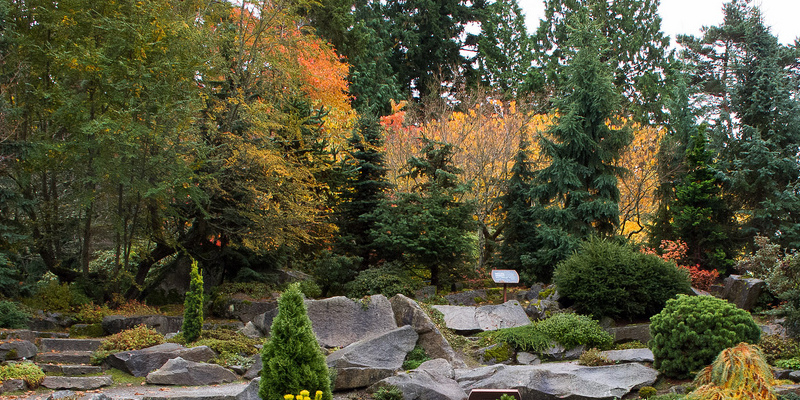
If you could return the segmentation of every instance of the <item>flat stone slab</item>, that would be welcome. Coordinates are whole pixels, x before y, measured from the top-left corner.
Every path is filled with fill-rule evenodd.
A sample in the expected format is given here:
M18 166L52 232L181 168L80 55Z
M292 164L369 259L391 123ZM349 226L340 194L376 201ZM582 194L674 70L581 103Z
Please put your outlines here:
M654 356L651 350L647 348L641 348L639 349L634 349L616 350L604 351L603 354L611 361L621 363L633 362L644 363L654 363Z
M86 390L91 390L96 389L113 384L113 380L111 376L74 377L58 376L46 376L41 385L50 389L63 389Z
M24 359L32 359L38 352L37 346L32 343L31 341L14 339L15 340L8 340L0 343L0 361L11 359L15 360Z
M468 392L473 389L488 389L495 388L518 389L523 399L568 399L572 400L599 399L613 399L620 398L634 390L644 386L652 385L658 377L658 371L637 363L632 363L593 367L581 366L576 363L550 363L532 366L508 366L499 364L470 370L456 370L456 379L464 390Z
M433 308L443 313L446 327L461 334L470 334L480 332L527 325L531 323L524 309L517 300L512 300L500 305L490 305L477 307L465 306L433 305Z
M43 352L79 351L88 351L92 352L98 350L103 343L103 339L73 339L51 338L44 338L40 340L40 351Z
M39 353L36 357L36 362L41 363L68 364L90 364L92 352L90 351L67 351L63 352L45 352Z

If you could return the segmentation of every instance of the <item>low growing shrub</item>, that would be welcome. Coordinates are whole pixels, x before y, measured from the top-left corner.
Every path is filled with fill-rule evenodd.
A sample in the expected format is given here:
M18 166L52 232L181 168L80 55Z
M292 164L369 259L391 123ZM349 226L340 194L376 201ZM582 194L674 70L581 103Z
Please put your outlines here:
M388 386L383 386L377 389L373 395L374 400L402 400L404 399L402 391L396 386L392 385L386 385Z
M371 268L361 272L357 275L353 281L349 282L344 286L348 297L353 298L360 298L371 295L380 294L390 297L398 293L411 297L413 297L416 290L422 286L422 282L411 277L407 270L394 263L388 263L383 266L375 268Z
M431 359L427 354L424 349L420 346L416 346L407 354L402 367L405 370L412 370L417 368L423 363Z
M778 360L787 359L800 355L800 346L795 339L783 337L779 335L763 335L758 344L768 363L773 364Z
M10 301L0 301L0 328L6 328L15 329L26 328L27 324L31 317L30 313L26 311L17 303Z
M674 265L655 256L638 252L633 247L597 238L593 238L583 243L577 252L556 266L553 280L557 287L559 294L573 301L579 312L589 314L596 318L609 317L631 319L650 316L660 311L668 300L681 293L689 293L691 289L687 273L679 269Z
M588 347L597 347L603 349L608 349L612 346L613 338L610 334L601 328L598 322L587 316L569 313L559 313L550 318L540 321L525 326L501 329L479 334L492 342L505 342L512 346L515 350L540 353L547 349L555 343L559 344L568 349L581 345Z
M647 399L652 397L656 395L657 391L654 387L650 386L645 386L641 388L640 388L638 392L639 397L643 399Z
M0 366L0 382L10 379L23 379L29 388L34 389L38 387L45 377L43 370L38 366L31 362L24 362L20 363L16 363Z
M652 338L650 346L655 358L654 366L668 377L685 378L712 362L719 352L740 342L757 343L760 337L761 330L749 314L726 301L709 296L691 296L681 295L677 298L669 300L665 308L658 314L652 317L650 328Z
M135 327L110 336L102 343L100 350L105 351L116 351L137 350L153 346L164 343L164 337L154 329L142 324Z
M599 349L595 348L590 349L585 351L579 356L578 364L586 366L597 366L612 365L615 363L608 359Z
M695 384L699 387L686 398L692 400L743 399L777 400L773 387L775 380L771 369L758 348L745 343L741 343L733 347L722 350L712 364L704 368L696 377Z
M800 370L800 357L793 357L795 358L776 360L775 364L777 367L785 369Z

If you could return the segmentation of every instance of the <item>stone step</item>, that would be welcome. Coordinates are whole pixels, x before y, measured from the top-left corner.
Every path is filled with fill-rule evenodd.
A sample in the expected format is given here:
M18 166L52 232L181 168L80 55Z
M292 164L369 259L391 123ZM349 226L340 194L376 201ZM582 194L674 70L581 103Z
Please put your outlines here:
M64 365L58 364L38 364L46 374L62 374L65 376L76 376L94 374L102 372L102 367L97 366L78 364L73 365L69 364Z
M39 347L41 352L45 352L82 351L96 351L104 341L101 339L73 339L51 338L41 338Z
M61 352L42 352L37 355L36 360L39 363L70 364L91 364L91 359L92 351L63 351Z
M91 390L106 386L113 384L113 380L111 376L74 377L56 376L46 376L42 382L42 386L51 389L63 389L86 390Z

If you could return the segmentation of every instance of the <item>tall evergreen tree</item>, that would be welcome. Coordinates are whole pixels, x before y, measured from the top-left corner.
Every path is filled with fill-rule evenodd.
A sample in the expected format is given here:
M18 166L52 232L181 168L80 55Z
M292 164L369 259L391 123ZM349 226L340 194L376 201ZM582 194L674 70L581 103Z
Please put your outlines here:
M588 12L593 20L600 24L598 34L605 38L609 51L604 53L602 61L615 66L614 83L627 100L625 109L645 122L661 119L664 98L665 72L669 69L672 58L668 51L669 39L661 30L661 18L658 13L659 0L545 0L545 16L536 33L536 49L542 59L540 63L545 69L548 83L556 87L562 86L565 79L564 69L574 53L570 45L571 27L575 25L579 14Z
M722 196L721 182L716 177L711 165L711 155L706 149L705 127L701 127L692 138L686 152L686 174L681 183L676 187L674 204L672 210L673 220L671 224L674 230L675 235L687 244L688 250L686 257L690 263L699 265L705 269L716 269L724 273L732 266L735 244L731 241L732 214Z
M459 171L453 164L454 145L423 139L422 157L409 158L404 176L419 183L411 193L398 193L396 199L385 202L375 214L374 244L384 260L397 260L429 269L431 285L440 286L456 277L463 275L470 252L474 245L468 235L475 225L472 218L473 204L459 200L469 188L459 180Z
M476 60L482 83L509 98L525 95L543 84L542 79L537 71L533 70L534 53L532 40L527 32L524 17L517 0L497 0L487 6L484 18L481 22L482 32L478 39Z
M570 48L578 49L566 70L567 78L563 96L557 103L559 115L557 123L541 141L543 152L551 161L550 165L534 174L532 194L535 204L531 211L537 224L536 241L536 252L530 255L529 268L523 273L527 280L550 281L555 264L567 257L580 241L592 235L612 235L619 221L618 201L620 197L617 180L624 170L614 165L623 148L632 140L628 129L611 127L609 123L618 111L620 100L613 83L613 76L608 65L600 60L605 49L602 43L603 37L598 31L598 27L589 21L589 16L584 14L577 20L580 24L571 36Z
M384 163L383 144L383 129L374 116L365 115L359 120L357 128L350 139L350 143L353 149L352 158L345 161L345 168L351 171L349 178L345 184L346 190L343 194L339 213L337 217L340 237L337 243L337 250L343 254L360 257L362 261L362 268L374 263L374 248L370 234L375 224L375 212L381 203L385 200L387 192L391 186L386 177L387 169Z
M526 140L522 139L512 169L512 175L508 183L507 193L502 198L502 206L505 211L505 216L503 232L503 240L500 247L499 260L493 264L504 269L511 269L519 271L529 270L530 255L536 251L536 224L530 217L532 203L531 192L531 185L533 174L528 157L528 146Z

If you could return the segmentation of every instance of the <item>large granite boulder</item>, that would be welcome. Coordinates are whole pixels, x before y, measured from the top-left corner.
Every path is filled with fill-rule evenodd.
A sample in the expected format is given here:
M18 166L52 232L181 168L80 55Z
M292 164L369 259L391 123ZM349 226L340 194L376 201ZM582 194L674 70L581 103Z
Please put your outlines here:
M0 361L10 360L31 359L37 355L38 351L37 346L31 342L26 340L9 340L0 343Z
M467 394L454 379L454 372L452 367L445 359L435 359L424 363L414 370L383 379L368 389L372 392L384 386L396 386L402 391L404 400L463 400L467 399Z
M725 285L723 291L723 298L734 304L738 307L745 310L751 310L755 305L761 293L765 286L765 281L754 278L748 278L737 275L731 275L724 280Z
M142 324L154 329L163 335L177 332L181 329L183 318L179 316L149 315L147 316L124 316L116 315L114 316L107 316L103 318L102 323L103 331L108 335L115 334L125 330L130 329Z
M643 323L641 324L632 324L624 326L614 327L607 328L607 330L614 338L614 343L622 343L634 341L638 341L646 345L651 340L650 325L649 323Z
M339 390L366 387L384 378L391 376L401 368L406 356L415 346L418 336L414 329L407 325L380 335L354 343L329 355L326 360L329 367L336 369L336 378L333 386L333 390Z
M320 345L329 348L342 348L363 339L387 332L397 328L392 307L388 299L382 295L374 295L359 301L355 301L342 296L319 300L309 300L305 301L314 332ZM258 315L253 321L254 325L265 334L269 334L272 320L277 314L277 310Z
M495 365L469 370L456 370L456 379L464 390L495 388L518 389L523 398L532 399L567 399L574 400L597 399L613 399L620 398L636 389L653 384L658 377L658 371L640 364L634 363L595 367L582 366L572 363L550 363L530 366L517 366Z
M528 317L518 301L513 300L500 305L490 305L477 307L440 305L432 306L437 310L443 313L446 326L458 333L463 334L471 334L483 331L489 331L498 329L528 325L531 323Z
M425 351L429 357L434 359L441 358L446 360L456 368L466 368L466 364L456 353L437 327L416 301L401 294L396 294L390 301L394 314L395 320L398 326L403 326L408 325L412 326L419 336L418 343Z
M243 298L234 297L232 298L212 302L211 310L213 314L221 318L228 319L237 319L244 323L250 322L258 315L277 309L277 300L261 300L255 301Z
M236 395L234 400L262 400L258 394L260 387L260 376L250 380L250 382L243 391Z
M165 385L177 385L188 386L211 385L232 382L238 379L238 376L231 371L217 364L200 363L186 360L180 357L167 361L162 367L148 374L146 380L148 384Z
M206 346L199 346L191 348L187 348L175 343L166 343L159 345L150 347L145 349L115 353L106 358L105 362L108 366L113 367L137 377L142 377L146 376L151 372L163 366L168 360L180 357L186 360L197 362L207 362L216 356L215 352Z

